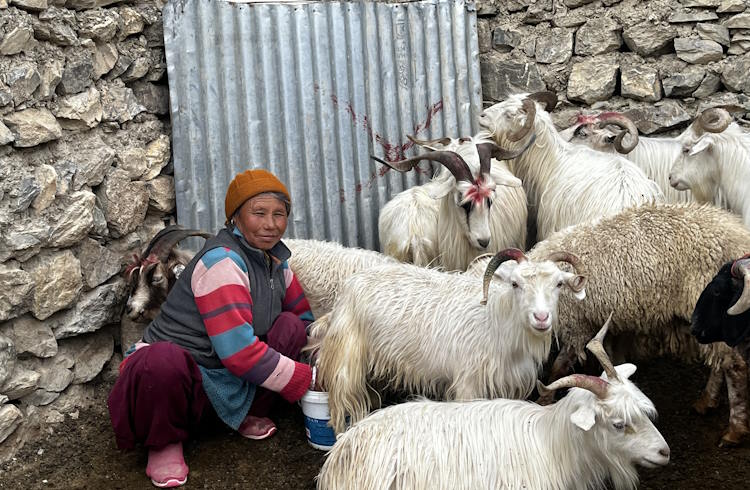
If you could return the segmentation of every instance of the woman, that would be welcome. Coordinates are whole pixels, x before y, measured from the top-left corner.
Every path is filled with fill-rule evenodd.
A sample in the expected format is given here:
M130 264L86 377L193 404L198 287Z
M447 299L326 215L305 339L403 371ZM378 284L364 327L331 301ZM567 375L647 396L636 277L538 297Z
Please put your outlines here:
M147 475L157 487L175 487L187 482L188 468L183 459L182 443L211 405L221 420L245 437L262 440L276 432L276 427L267 415L279 395L289 402L300 400L311 382L311 368L296 361L306 341L306 328L313 319L307 300L287 263L291 253L280 240L286 229L291 202L288 190L272 173L260 169L246 171L235 176L228 188L225 200L226 226L199 251L180 275L158 315L146 329L142 340L129 350L120 367L120 375L108 399L109 410L119 448L132 448L137 441L149 448Z

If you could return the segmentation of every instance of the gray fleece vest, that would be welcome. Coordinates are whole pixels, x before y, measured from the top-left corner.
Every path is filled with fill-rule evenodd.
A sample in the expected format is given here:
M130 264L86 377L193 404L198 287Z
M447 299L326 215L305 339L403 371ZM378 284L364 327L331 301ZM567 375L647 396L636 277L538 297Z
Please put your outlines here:
M275 319L282 312L282 303L286 290L281 264L291 256L289 249L280 241L268 252L281 262L272 261L269 268L264 252L249 246L245 240L233 234L229 227L219 231L216 237L208 239L203 247L194 257L179 276L157 316L145 329L143 339L148 344L160 341L169 341L178 345L188 351L200 366L211 369L219 368L223 366L212 345L197 307L191 287L191 279L196 264L208 250L219 247L226 247L236 252L245 263L248 273L252 300L253 328L256 336L265 335L270 329Z

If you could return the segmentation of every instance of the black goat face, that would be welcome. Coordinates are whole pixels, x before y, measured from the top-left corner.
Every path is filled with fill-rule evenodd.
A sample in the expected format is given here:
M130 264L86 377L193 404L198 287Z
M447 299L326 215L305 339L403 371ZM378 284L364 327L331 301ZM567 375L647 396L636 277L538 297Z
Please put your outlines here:
M731 271L732 262L727 262L701 293L692 316L692 333L700 343L705 344L724 340L729 346L735 346L750 333L750 310L736 316L727 315L727 311L738 299L742 293L743 281L732 276Z

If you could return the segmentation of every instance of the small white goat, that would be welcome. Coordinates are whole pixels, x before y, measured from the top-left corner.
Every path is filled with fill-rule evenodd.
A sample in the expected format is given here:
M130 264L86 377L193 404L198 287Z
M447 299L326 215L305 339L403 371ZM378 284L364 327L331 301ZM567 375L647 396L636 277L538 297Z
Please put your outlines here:
M556 103L555 95L547 92L541 94L516 94L484 110L479 119L480 126L501 146L526 138L533 130L537 137L536 143L511 163L511 169L522 181L531 203L536 207L537 219L537 239L542 240L553 232L574 224L617 213L628 207L664 199L656 183L648 178L639 167L619 155L602 153L581 145L574 145L564 140L556 130L548 113L536 104L537 99L546 101L548 108Z
M716 108L705 111L677 140L681 143L685 157L673 166L669 178L671 185L678 190L692 190L699 202L714 202L720 198L726 201L727 208L742 216L744 224L750 228L750 195L747 184L750 180L750 135L732 121L731 115L725 109Z
M288 263L297 278L311 307L314 316L317 320L330 311L344 281L357 271L363 271L380 265L399 264L393 258L375 251L351 247L344 247L340 243L307 239L284 239L283 241L292 253Z
M541 365L549 355L552 325L556 322L558 297L563 285L567 285L579 300L585 297L585 276L561 271L553 262L557 260L566 261L580 269L578 258L564 252L556 252L537 262L528 261L520 250L510 249L497 253L487 265L483 286L474 277L421 268L407 264L379 268L353 275L346 283L330 314L319 352L318 373L323 388L328 390L332 426L337 433L345 429L345 416L349 415L353 424L370 412L367 379L383 380L394 388L402 388L414 393L463 400L481 397L526 397L531 391ZM484 305L495 269L503 283L492 288L492 301ZM481 303L477 299L482 288L485 298Z
M649 468L666 465L670 457L669 447L651 420L657 414L653 404L628 378L637 370L633 364L625 364L613 367L600 342L607 328L606 323L600 334L587 345L604 366L605 372L601 377L573 375L555 382L548 389L572 387L565 397L553 405L544 407L523 401L501 399L458 403L419 401L388 407L371 415L340 436L327 458L317 479L319 490L354 488L364 490L511 489L557 490L576 488L604 488L609 481L616 490L636 488L638 481L636 465Z
M515 158L523 152L529 145L519 151L508 152L499 148L490 140L469 138L422 141L410 138L416 143L433 151L398 162L386 162L373 156L378 161L401 172L412 170L422 159L440 162L444 166L429 183L409 189L397 195L383 207L378 221L382 251L403 261L410 261L423 266L430 264L442 267L446 270L464 270L477 255L484 252L495 252L506 248L525 246L527 208L525 194L518 179L511 174L506 165L498 160Z
M134 254L133 259L125 271L125 276L129 284L130 292L126 305L126 313L131 320L142 322L150 321L155 318L178 276L193 257L193 253L175 248L179 241L191 236L200 236L204 238L209 238L214 236L204 231L184 229L177 225L172 225L163 229L156 234L140 255Z

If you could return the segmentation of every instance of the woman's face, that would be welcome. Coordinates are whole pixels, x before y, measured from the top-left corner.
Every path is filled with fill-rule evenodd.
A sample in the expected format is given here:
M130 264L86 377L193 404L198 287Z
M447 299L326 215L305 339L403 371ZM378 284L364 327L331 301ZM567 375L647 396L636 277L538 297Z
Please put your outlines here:
M249 244L254 247L261 250L269 250L281 239L287 227L287 213L285 205L280 199L272 195L261 194L246 201L239 209L234 218L234 222Z

